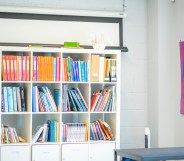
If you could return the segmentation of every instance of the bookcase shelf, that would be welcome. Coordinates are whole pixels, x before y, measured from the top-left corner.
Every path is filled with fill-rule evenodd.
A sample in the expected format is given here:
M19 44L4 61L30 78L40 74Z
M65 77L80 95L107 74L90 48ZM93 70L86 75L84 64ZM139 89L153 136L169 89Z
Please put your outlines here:
M0 97L3 106L3 100L13 100L14 94L17 98L17 93L14 93L13 88L24 88L24 97L20 96L20 103L25 102L26 111L20 111L13 112L3 111L1 105L0 118L1 127L0 130L2 132L3 126L16 129L17 135L21 137L25 142L14 143L4 144L3 140L6 133L2 134L0 144L1 153L5 151L10 155L13 147L17 149L17 153L21 154L23 149L25 149L27 158L23 160L19 159L19 161L43 161L46 153L52 158L58 158L52 161L70 161L74 160L87 161L98 161L100 160L113 161L113 149L120 147L120 99L121 51L115 50L72 49L50 48L9 47L0 47L0 60L2 65L0 68L0 73L2 76L0 89L8 88L12 89L12 93L10 96L3 93ZM29 56L29 65L19 67L25 68L25 75L23 76L23 69L20 69L22 77L29 78L29 80L4 80L6 74L14 74L18 79L18 74L13 67L11 73L6 73L5 64L11 65L11 56L20 56L23 62L23 56ZM96 104L98 111L91 111L92 98L93 94L97 94ZM96 134L99 138L94 141L92 137L91 124L95 123ZM53 60L51 67L48 67L47 57ZM0 157L0 161L12 161L5 158L4 155ZM64 60L70 57L70 62L64 66ZM3 60L3 56L8 56L8 63ZM93 56L97 56L98 61L93 62ZM72 73L72 79L68 81L64 80L69 77ZM7 130L7 131L13 139L14 134ZM113 137L107 138L107 133L110 135L112 133ZM105 150L98 152L98 147ZM44 151L37 152L40 147ZM67 130L67 138L65 138L66 131L63 130ZM12 108L17 103L13 102ZM39 66L33 66L39 62ZM47 76L47 71L51 75ZM102 131L106 128L106 133ZM55 63L58 59L59 64ZM110 128L110 132L107 131L108 128ZM85 157L79 154L85 154ZM67 67L71 64L70 69ZM40 57L37 59L34 57ZM46 68L49 68L49 72ZM39 80L37 78L39 74ZM95 79L92 78L94 75Z

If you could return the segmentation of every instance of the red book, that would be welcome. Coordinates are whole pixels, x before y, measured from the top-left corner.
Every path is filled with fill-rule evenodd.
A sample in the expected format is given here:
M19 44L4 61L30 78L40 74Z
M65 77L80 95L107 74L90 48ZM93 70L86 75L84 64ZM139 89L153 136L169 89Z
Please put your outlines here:
M6 56L2 56L3 63L2 67L3 67L2 73L3 71L3 80L6 81L7 81L7 69Z
M37 57L35 56L33 56L33 81L36 81L37 79Z
M30 79L30 73L29 75L30 71L30 56L26 56L26 81L29 81Z
M22 80L25 81L26 81L26 56L22 56Z
M17 71L18 69L18 80L21 81L22 79L22 56L17 56L18 67Z
M18 74L17 67L17 56L14 56L13 59L14 73L14 78L17 82L18 79L17 74Z
M94 92L91 98L91 109L89 110L94 111L98 101L101 94L100 91L95 91L97 92Z
M14 66L14 61L13 63L14 57L15 56L9 56L10 60L10 78L13 82L15 79Z
M10 81L11 80L10 73L10 62L9 57L11 56L6 56L6 60L7 74L7 80Z
M56 81L60 81L59 76L60 78L60 57L56 57Z

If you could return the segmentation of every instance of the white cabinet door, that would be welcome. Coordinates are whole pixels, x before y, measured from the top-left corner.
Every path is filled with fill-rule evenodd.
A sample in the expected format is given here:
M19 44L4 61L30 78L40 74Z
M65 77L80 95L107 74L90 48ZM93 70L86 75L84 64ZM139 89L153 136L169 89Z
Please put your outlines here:
M30 147L28 146L2 146L1 149L1 161L30 161Z
M95 143L97 144L93 143L95 144L90 144L89 149L89 161L113 161L114 159L114 155L115 143Z
M62 145L62 161L88 161L88 144L65 144L67 145Z
M35 145L33 146L32 147L32 161L59 161L59 145Z

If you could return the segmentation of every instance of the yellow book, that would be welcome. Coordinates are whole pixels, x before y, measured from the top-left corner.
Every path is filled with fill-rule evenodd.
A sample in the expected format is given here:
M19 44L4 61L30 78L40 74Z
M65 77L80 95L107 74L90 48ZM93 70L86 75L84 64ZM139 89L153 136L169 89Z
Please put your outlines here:
M91 58L91 70L90 74L91 72L90 81L93 82L99 82L99 70L100 60L99 55L92 55Z

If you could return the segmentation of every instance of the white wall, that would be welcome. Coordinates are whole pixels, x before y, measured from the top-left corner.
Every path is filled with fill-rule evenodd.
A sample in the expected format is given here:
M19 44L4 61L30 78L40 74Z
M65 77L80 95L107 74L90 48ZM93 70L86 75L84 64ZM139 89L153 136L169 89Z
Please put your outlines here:
M78 9L84 9L89 10L87 9L94 10L104 10L121 11L122 9L122 0L93 0L89 1L83 0L46 0L0 0L0 5L9 6L18 6L29 7L33 7L52 8L59 8Z
M147 38L148 42L147 45L148 57L148 125L150 129L151 133L151 147L157 147L158 145L158 122L159 124L158 115L158 68L158 1L156 0L148 0L147 12L148 14L147 21L148 25L147 32Z
M174 80L173 84L174 88L172 90L174 97L173 102L174 100L174 108L175 126L175 145L178 146L184 146L184 138L183 140L184 132L184 116L179 114L180 110L180 87L181 89L180 82L180 63L179 46L179 42L180 40L184 41L184 20L183 22L184 16L184 12L183 8L184 4L184 1L180 0L179 0L175 2L174 7L174 21L173 23L175 24L173 34L174 32L174 43L173 41L174 50L173 54L174 56L172 57L173 65L172 71L175 72L174 76Z
M180 141L184 134L183 125L183 117L181 117L179 113L180 90L180 77L179 54L179 38L175 36L177 36L183 32L184 22L182 27L179 14L184 14L182 6L184 2L180 0L176 0L176 2L172 3L168 0L157 0L153 2L152 0L148 0L148 20L149 18L148 27L148 45L149 51L148 60L149 64L148 73L148 85L149 89L148 96L148 102L149 112L148 123L151 128L153 134L152 137L152 146L154 147L183 146L184 141ZM153 10L153 5L156 10Z
M122 94L121 101L122 99L121 114L121 148L129 148L144 147L144 129L147 124L147 48L146 50L147 43L146 39L147 21L147 13L146 6L147 8L146 0L126 0L127 10L128 17L124 21L124 45L129 48L129 52L123 55L122 60ZM75 1L77 0L63 0L59 1L55 0L54 1L28 0L19 0L15 1L9 0L0 0L0 5L28 6L45 7L49 6L51 7L55 7L57 6L66 8L89 9L112 10L120 11L122 8L122 0L94 0L89 3L86 3L90 1L81 0Z
M160 0L162 1L158 1L158 38L158 44L158 68L159 74L158 72L159 83L158 88L159 86L159 105L159 129L158 127L159 135L159 146L173 146L174 144L174 132L175 134L174 125L174 117L173 113L175 106L174 107L175 96L173 92L172 92L175 87L174 81L175 77L175 72L173 69L174 64L173 61L175 54L173 51L173 21L174 19L173 14L173 10L174 4L167 0Z
M122 103L121 112L121 148L139 148L144 147L144 129L147 124L147 53L146 49L147 43L146 37L147 23L146 18L147 20L147 13L146 9L147 7L146 0L127 0L127 11L128 17L124 21L124 45L128 47L129 52L123 56L122 61L122 91L123 95L122 99L123 99Z

